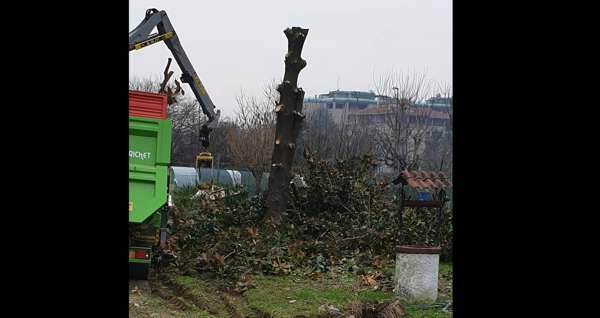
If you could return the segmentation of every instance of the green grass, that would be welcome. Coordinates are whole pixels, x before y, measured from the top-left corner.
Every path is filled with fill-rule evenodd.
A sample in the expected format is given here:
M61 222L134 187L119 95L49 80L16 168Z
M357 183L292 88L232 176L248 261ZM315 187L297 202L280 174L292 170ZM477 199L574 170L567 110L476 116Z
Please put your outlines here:
M300 315L313 316L319 314L319 306L324 305L332 305L341 310L354 301L386 301L391 299L393 295L389 292L373 291L353 291L352 286L354 280L350 277L329 277L317 280L292 276L260 276L255 278L256 288L249 290L246 294L247 303L251 308L271 315L278 318L288 318Z
M442 276L451 275L452 273L452 264L448 263L440 263L439 266L439 275Z
M314 280L304 276L289 275L285 276L269 276L257 275L250 280L255 287L250 289L241 297L229 297L231 305L243 316L255 317L260 313L266 313L275 318L291 318L301 315L308 317L314 317L320 314L319 309L320 305L332 305L343 311L354 301L385 302L394 300L394 294L390 291L375 291L362 288L356 290L358 276L349 273L341 274L327 273ZM219 313L212 315L205 311L194 312L194 317L213 318L226 318L230 317L217 289L216 282L203 280L197 277L183 276L172 276L173 280L180 284L189 288L189 292L203 299L213 309ZM443 312L441 308L432 308L425 305L417 305L405 304L406 311L413 318L450 318L451 314ZM451 293L452 269L452 264L440 264L440 291L437 303L444 303L451 299ZM158 305L148 303L149 307L158 309Z
M278 318L289 318L301 315L310 317L319 314L319 305L332 305L343 311L351 303L355 301L364 301L377 302L392 301L394 297L393 292L371 291L367 290L353 291L353 284L358 276L346 275L340 275L335 278L327 278L315 281L305 278L300 278L293 276L260 276L255 278L256 288L248 291L246 297L248 306ZM406 305L406 310L412 318L448 318L451 314L443 312L440 308L427 308L427 306L413 305ZM447 281L441 277L451 274L451 264L440 264L440 283ZM447 301L452 296L440 293L439 302ZM295 300L294 304L289 302Z
M441 309L412 309L409 307L410 308L406 308L407 313L409 314L410 318L448 318L452 316L448 313L443 312Z

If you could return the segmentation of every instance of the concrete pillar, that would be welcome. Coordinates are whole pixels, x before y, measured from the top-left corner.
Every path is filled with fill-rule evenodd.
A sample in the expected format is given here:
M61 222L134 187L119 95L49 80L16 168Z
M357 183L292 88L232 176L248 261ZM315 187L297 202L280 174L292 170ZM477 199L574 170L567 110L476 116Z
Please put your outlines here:
M394 292L397 297L411 303L432 303L437 300L438 290L439 256L441 249L436 247L398 246L396 252L396 262L394 282Z

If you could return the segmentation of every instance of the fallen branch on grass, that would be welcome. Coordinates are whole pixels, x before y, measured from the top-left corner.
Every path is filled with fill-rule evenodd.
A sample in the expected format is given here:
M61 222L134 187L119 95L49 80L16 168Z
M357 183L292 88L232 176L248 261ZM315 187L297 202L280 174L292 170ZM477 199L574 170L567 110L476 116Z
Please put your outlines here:
M344 241L358 239L365 237L369 235L369 233L368 233L358 236L347 238L341 239L338 241Z

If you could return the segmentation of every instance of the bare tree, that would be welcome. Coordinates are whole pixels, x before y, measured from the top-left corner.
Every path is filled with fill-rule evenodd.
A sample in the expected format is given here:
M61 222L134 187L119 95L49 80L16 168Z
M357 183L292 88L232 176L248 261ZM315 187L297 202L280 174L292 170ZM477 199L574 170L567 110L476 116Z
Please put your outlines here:
M332 115L326 107L320 107L308 112L305 122L304 127L298 140L298 146L300 149L307 148L310 152L312 158L319 160L334 160L339 159L344 160L361 156L365 154L370 154L375 150L375 146L373 142L374 132L352 116L343 115L339 123L335 122ZM297 158L302 157L302 153L297 153Z
M211 138L212 140L208 148L208 151L211 152L214 158L214 167L217 168L229 169L235 166L235 162L230 152L230 148L227 143L227 137L230 133L232 131L237 129L237 127L233 121L234 120L224 117L220 119L218 126L214 128L211 134Z
M168 112L172 122L172 163L175 165L181 165L186 166L195 164L195 158L201 148L199 137L199 127L206 121L206 117L200 112L198 102L187 99L177 102L169 107Z
M347 160L348 159L360 157L363 155L372 153L375 148L373 141L376 132L363 125L355 118L350 117L351 119L344 120L339 126L335 138L335 142L337 145L335 153L335 159Z
M380 78L375 84L378 95L393 96L382 104L385 111L381 112L381 123L375 131L375 140L377 144L377 151L380 158L389 166L400 170L418 168L421 164L425 141L430 128L430 119L431 109L424 107L417 107L418 103L422 102L424 98L430 96L431 83L424 74L406 74L393 72Z
M142 78L138 77L134 77L134 78L129 80L129 90L139 91L144 92L158 93L160 89L161 80L157 77L146 77Z
M326 160L333 159L335 148L335 138L338 128L329 112L326 108L322 107L314 111L309 112L306 118L304 127L299 138L298 146L302 149L306 147L306 148L310 149L312 157L322 160ZM297 152L297 158L303 157L301 152Z
M256 193L261 193L261 180L263 173L268 172L270 167L273 144L275 136L275 112L274 114L275 103L278 98L274 83L265 87L263 96L261 98L249 97L242 92L237 98L238 110L234 119L235 128L229 129L226 133L227 148L231 156L234 165L241 169L248 170L254 177L256 184Z
M439 110L438 113L448 117L444 120L437 124L431 136L428 141L427 139L424 156L424 164L428 170L436 170L445 172L448 176L452 176L453 137L452 122L453 115L452 112L453 108L452 99L452 88L447 84L438 85L436 89L439 93L438 96L449 100L449 105L442 110Z

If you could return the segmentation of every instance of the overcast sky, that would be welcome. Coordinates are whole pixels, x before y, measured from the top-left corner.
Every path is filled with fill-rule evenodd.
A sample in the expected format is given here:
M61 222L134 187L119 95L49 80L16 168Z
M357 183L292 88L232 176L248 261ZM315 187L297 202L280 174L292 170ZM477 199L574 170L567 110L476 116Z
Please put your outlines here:
M280 82L284 71L284 58L288 44L283 31L288 26L300 26L309 29L302 55L308 64L299 75L299 85L310 96L334 90L374 90L373 77L387 73L391 70L426 72L433 81L452 84L452 0L305 0L301 1L265 0L208 1L192 0L129 0L129 31L138 25L149 7L166 11L191 61L215 105L228 117L236 110L235 99L242 89L249 95L259 95L265 85L273 80ZM170 53L162 42L129 54L130 77L160 77ZM174 62L172 67L178 77L182 74ZM185 85L186 97L193 92Z

